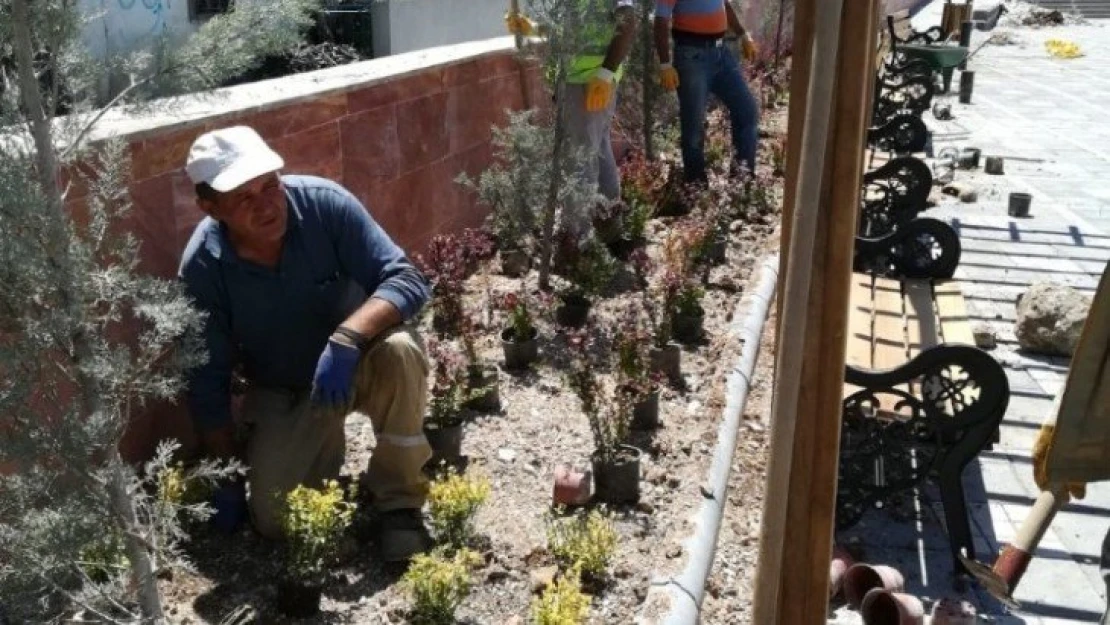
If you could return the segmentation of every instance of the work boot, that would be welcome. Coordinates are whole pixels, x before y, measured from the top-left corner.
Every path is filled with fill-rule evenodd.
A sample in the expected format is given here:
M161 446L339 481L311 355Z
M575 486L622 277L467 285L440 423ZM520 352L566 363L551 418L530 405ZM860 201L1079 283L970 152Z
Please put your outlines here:
M419 509L399 509L381 512L376 524L376 540L379 556L385 562L398 563L407 561L416 555L427 551L432 547L433 541L425 525L422 513Z

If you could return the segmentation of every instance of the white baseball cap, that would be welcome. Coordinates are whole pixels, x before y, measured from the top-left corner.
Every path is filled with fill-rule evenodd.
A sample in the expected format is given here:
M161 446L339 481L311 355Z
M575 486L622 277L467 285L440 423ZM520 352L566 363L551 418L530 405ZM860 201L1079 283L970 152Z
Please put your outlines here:
M247 126L234 126L208 132L199 136L192 145L184 168L194 184L206 183L219 192L230 191L255 178L280 169L285 165L282 157L272 150L255 130Z

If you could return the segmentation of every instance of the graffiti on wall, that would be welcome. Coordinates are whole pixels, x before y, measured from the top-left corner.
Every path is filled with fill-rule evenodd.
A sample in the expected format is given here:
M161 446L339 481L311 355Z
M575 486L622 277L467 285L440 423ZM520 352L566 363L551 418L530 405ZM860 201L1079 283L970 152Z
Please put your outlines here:
M151 24L145 35L158 35L164 33L168 28L167 16L170 9L172 0L117 0L119 8L124 11L131 12L137 10L142 10L149 14L151 18Z

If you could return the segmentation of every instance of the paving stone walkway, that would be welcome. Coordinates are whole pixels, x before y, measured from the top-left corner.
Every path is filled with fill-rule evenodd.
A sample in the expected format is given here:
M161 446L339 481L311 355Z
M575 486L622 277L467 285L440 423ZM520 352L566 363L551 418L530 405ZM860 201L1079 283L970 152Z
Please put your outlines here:
M981 171L957 171L956 179L977 186L980 199L971 205L948 197L926 215L948 220L959 230L964 250L957 276L962 282L972 321L990 324L1000 339L993 353L1004 365L1013 391L998 445L967 467L963 480L971 503L978 560L991 564L1002 545L1013 539L1039 492L1032 479L1031 450L1036 433L1065 380L1069 359L1031 356L1018 351L1013 329L1016 296L1037 279L1052 279L1092 294L1110 256L1110 20L1092 20L1088 25L1035 29L1000 26L993 32L1009 31L1016 44L984 46L969 62L975 81L972 105L959 105L954 94L941 99L952 104L954 120L942 123L924 114L934 131L934 149L977 147L986 155L1006 156L1004 176L989 176ZM1106 603L1106 589L1097 569L1100 546L1110 524L1110 482L1090 485L1086 499L1070 504L1054 521L1016 594L1023 608L1011 613L982 590L954 579L937 493L926 488L917 499L869 514L859 526L837 538L864 545L870 562L896 564L906 576L909 589L929 603L943 596L965 596L995 622L1046 625L1098 622ZM1077 42L1087 56L1071 60L1052 59L1042 44L1052 36ZM1015 219L1007 216L1007 196L1013 190L1033 193L1031 218ZM942 4L938 0L914 17L919 31L939 23ZM832 622L858 622L858 617L839 609ZM993 33L975 32L973 50Z

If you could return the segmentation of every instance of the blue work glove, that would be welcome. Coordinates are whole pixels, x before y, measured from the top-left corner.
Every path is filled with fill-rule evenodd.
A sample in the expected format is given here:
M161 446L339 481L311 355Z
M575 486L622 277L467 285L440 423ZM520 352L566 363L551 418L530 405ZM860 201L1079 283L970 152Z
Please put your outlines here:
M216 512L210 518L210 522L217 530L226 534L232 534L247 517L247 508L245 486L243 480L236 480L222 484L214 493L211 503Z
M314 376L311 399L315 404L334 407L347 405L354 376L361 354L358 348L330 339L319 359Z

